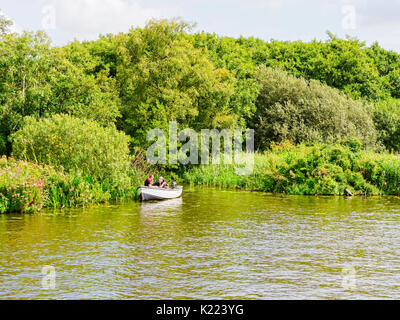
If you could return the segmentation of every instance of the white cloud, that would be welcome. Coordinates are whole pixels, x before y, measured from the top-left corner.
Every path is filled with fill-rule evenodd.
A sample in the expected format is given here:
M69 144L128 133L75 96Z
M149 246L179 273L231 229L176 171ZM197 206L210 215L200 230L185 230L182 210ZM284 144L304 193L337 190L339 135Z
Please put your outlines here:
M69 33L79 40L96 38L100 34L110 33L127 32L131 27L142 26L151 18L166 18L181 15L181 8L147 8L142 6L139 1L119 0L53 0L53 2L45 4L54 6L55 18L55 25L56 29L61 29L64 33Z

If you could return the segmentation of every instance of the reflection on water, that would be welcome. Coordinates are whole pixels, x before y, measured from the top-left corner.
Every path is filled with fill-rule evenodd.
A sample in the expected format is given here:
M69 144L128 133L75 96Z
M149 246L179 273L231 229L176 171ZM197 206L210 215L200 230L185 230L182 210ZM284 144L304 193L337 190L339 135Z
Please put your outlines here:
M400 298L400 262L398 258L400 251L400 199L395 197L379 197L363 198L278 196L257 193L197 188L186 188L182 198L158 202L130 203L92 208L61 211L48 211L32 215L0 215L0 298L35 299L53 298L58 299L228 299L293 299ZM56 290L42 289L42 266L53 266L56 271Z
M140 213L147 216L152 215L172 215L179 214L183 212L181 207L183 202L182 198L175 198L177 199L173 199L161 201L152 201L142 202L140 208Z

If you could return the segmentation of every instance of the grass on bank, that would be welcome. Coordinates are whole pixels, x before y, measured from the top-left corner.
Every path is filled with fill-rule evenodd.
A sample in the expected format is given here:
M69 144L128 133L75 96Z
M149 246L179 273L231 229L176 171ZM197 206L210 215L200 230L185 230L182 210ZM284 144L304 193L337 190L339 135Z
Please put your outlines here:
M347 189L357 195L400 195L400 156L387 153L379 153L363 150L361 144L355 141L346 141L332 145L317 144L310 146L303 144L296 146L289 143L273 144L270 149L262 154L255 154L255 166L252 174L242 176L236 175L234 165L213 165L192 167L183 174L186 182L194 184L238 188L276 193L282 193L298 195L344 195Z

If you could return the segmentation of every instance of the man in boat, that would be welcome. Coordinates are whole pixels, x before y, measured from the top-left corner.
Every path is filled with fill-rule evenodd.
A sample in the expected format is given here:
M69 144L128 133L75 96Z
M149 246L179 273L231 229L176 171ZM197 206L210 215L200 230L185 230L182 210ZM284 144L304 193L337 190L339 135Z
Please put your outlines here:
M166 181L163 177L160 177L158 181L153 184L153 186L157 187L158 188L164 188L168 187L168 185Z
M146 187L151 187L153 184L154 175L152 173L146 180L144 184Z

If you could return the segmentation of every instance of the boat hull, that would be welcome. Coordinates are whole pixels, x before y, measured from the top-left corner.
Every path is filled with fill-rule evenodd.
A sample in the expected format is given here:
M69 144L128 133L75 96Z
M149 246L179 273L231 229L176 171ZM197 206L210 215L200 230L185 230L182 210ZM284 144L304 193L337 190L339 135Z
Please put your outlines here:
M183 189L182 185L177 187L178 188L170 189L157 188L141 187L139 189L140 198L142 201L155 200L159 200L172 199L177 198L181 196Z

